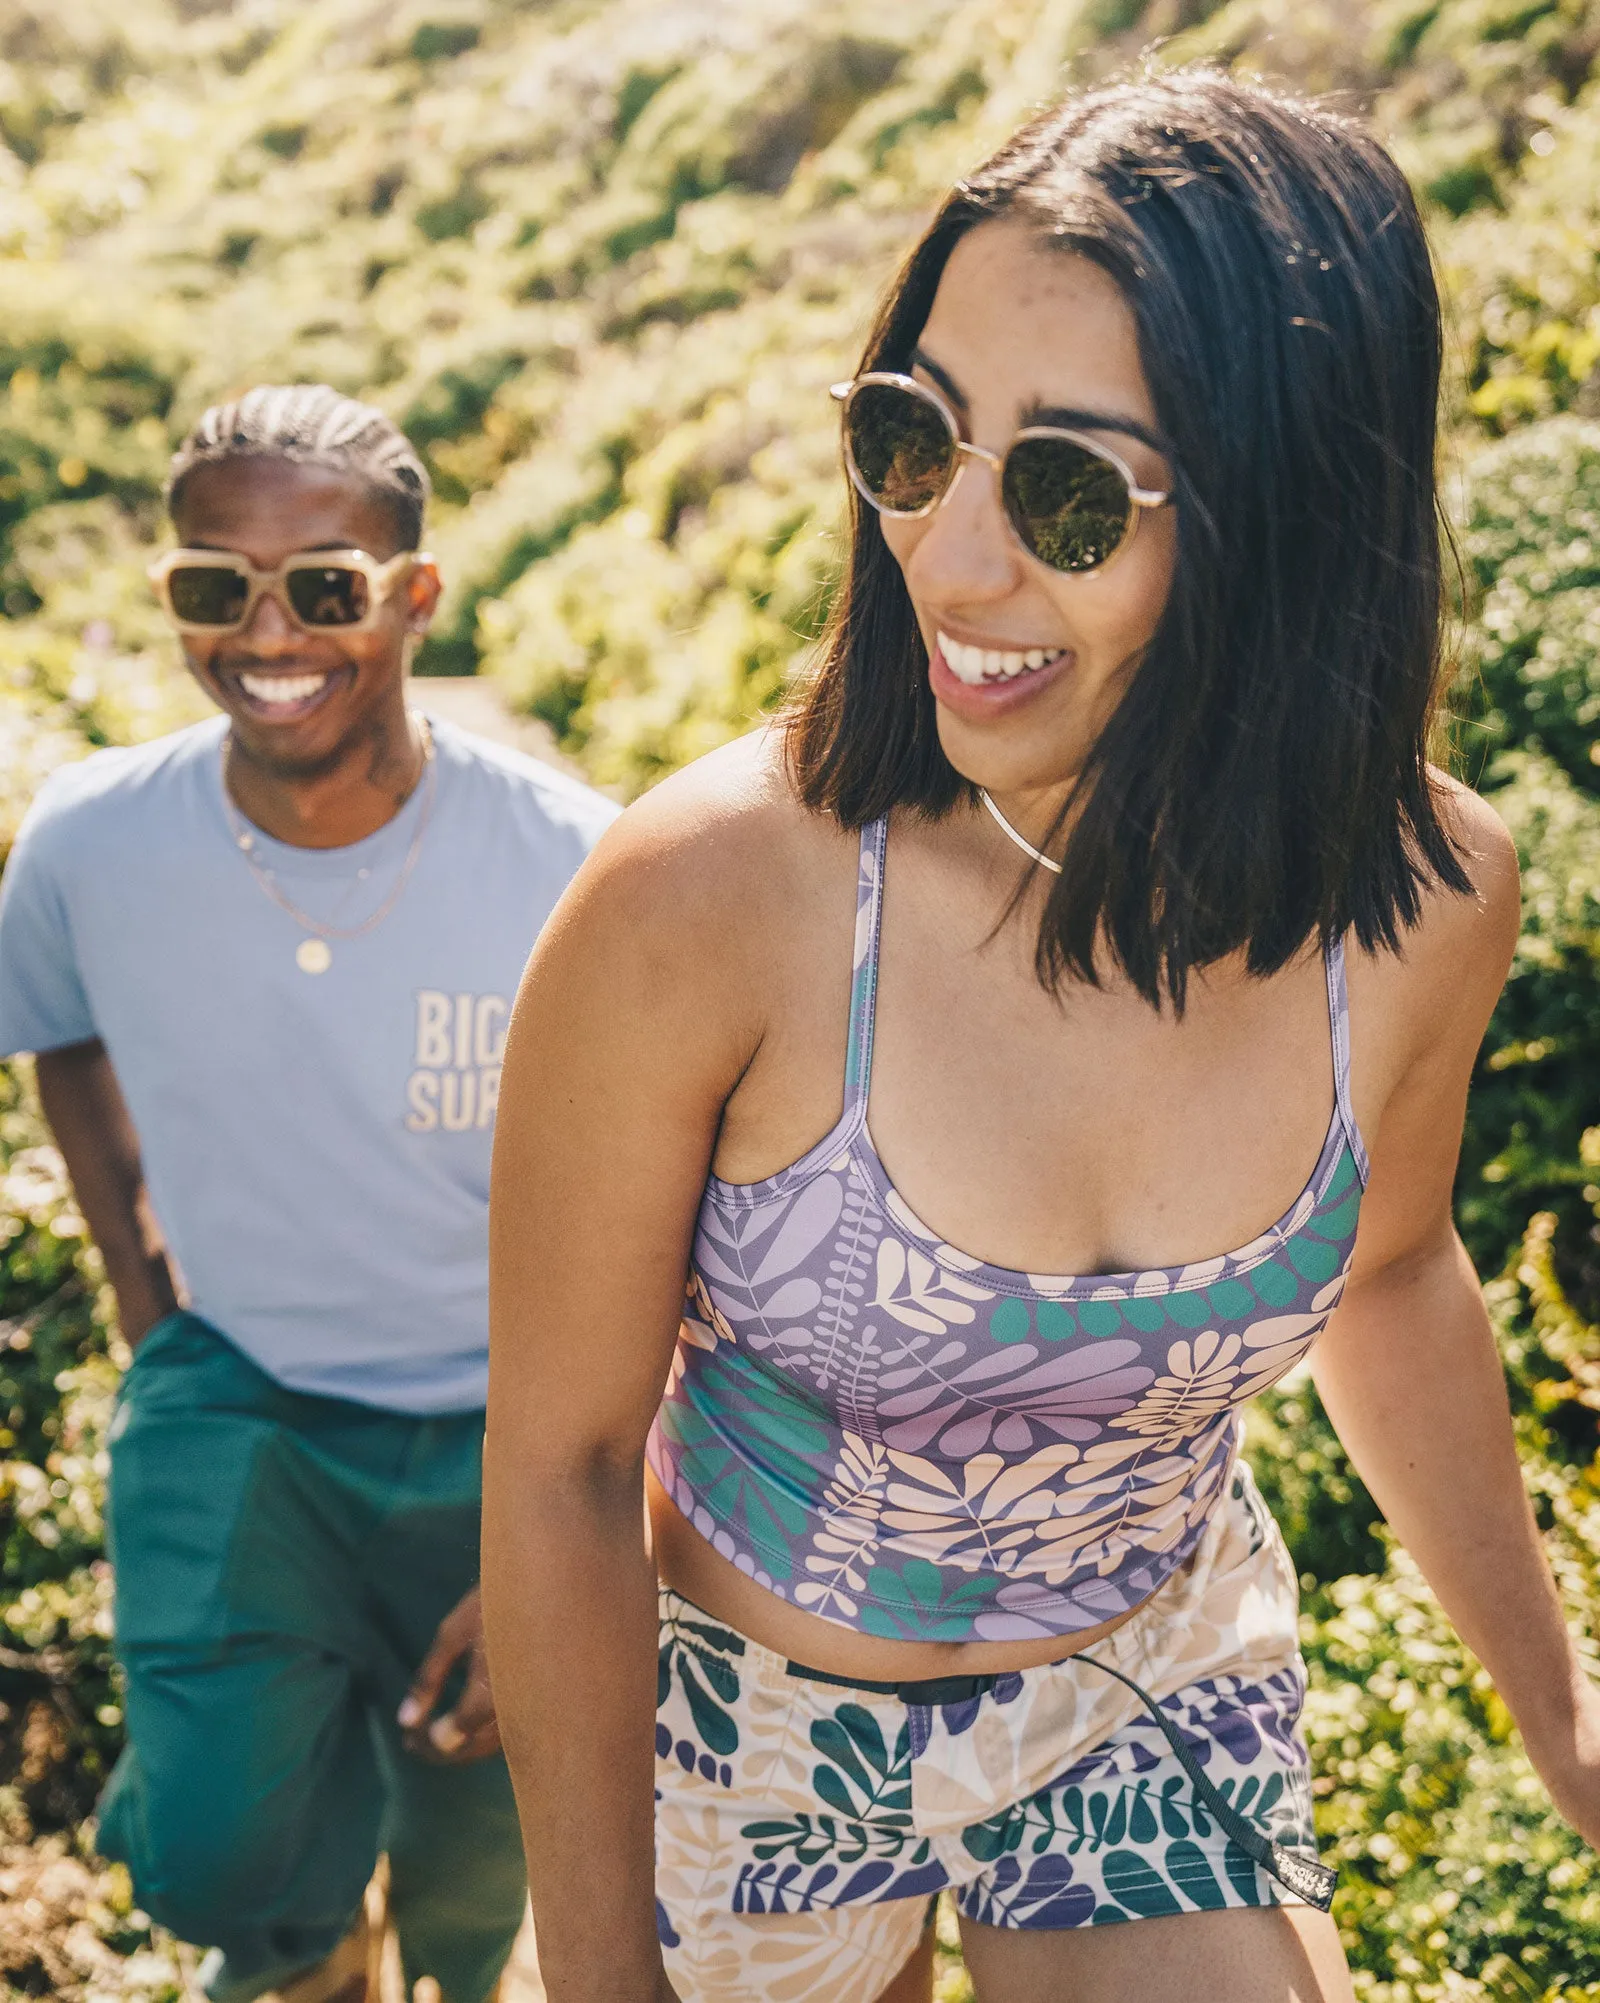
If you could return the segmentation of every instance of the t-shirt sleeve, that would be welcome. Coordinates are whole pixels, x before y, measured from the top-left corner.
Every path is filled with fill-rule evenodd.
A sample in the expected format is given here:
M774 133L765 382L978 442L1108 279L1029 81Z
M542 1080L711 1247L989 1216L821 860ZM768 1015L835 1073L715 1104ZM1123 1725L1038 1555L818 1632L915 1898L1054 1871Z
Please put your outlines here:
M63 894L52 865L50 827L32 816L25 820L0 881L0 1056L51 1050L90 1040L98 1033L82 983Z

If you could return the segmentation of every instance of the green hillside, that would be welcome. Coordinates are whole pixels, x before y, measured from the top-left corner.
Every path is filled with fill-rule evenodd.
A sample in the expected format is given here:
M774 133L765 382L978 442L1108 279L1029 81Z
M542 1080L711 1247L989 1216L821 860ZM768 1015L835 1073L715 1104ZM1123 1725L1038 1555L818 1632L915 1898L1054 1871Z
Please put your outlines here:
M1575 1620L1591 1620L1600 1572L1600 1241L1600 0L910 0L881 11L817 0L6 0L0 34L0 851L43 772L94 743L150 736L200 711L143 590L167 452L204 404L253 380L322 377L384 403L424 450L439 492L433 538L451 586L424 670L490 675L598 780L625 795L746 725L776 699L825 608L843 496L827 384L850 369L877 290L942 189L1065 80L1202 57L1276 75L1368 108L1425 199L1450 303L1447 475L1463 564L1456 753L1517 834L1527 875L1524 939L1481 1064L1461 1182L1461 1217L1500 1331L1531 1481ZM1306 1577L1313 1736L1326 1841L1345 1869L1339 1910L1364 2003L1600 1998L1600 1870L1554 1822L1496 1701L1401 1557L1391 1556L1309 1390L1265 1401L1254 1454ZM103 1423L117 1368L94 1268L17 1074L0 1073L0 1620L0 1830L71 1828L117 1742L99 1522ZM0 1890L0 1980L18 1993L88 1996L91 1976L12 1941ZM145 1941L109 1879L88 1934L119 1957ZM154 1961L126 1965L124 1994L167 1995Z

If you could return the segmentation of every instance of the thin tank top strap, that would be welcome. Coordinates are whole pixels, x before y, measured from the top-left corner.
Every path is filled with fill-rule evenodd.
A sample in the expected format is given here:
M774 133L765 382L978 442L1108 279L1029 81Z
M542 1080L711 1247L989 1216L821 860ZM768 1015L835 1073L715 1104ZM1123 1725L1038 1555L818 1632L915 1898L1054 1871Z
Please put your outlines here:
M1331 942L1325 953L1325 968L1329 1005L1336 1103L1339 1118L1352 1153L1362 1187L1366 1186L1369 1174L1368 1155L1355 1117L1351 1095L1350 1013L1347 988L1344 944L1342 938Z
M886 816L862 827L860 841L849 1032L845 1080L845 1118L864 1118L870 1090L883 896L883 876L888 824Z

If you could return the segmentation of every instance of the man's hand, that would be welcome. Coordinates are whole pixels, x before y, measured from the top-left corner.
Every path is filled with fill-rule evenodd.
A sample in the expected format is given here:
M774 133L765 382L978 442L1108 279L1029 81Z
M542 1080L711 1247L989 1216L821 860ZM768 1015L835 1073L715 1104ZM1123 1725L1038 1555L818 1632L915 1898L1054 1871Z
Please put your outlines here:
M408 1752L437 1763L466 1764L498 1752L501 1743L485 1661L479 1590L474 1587L441 1622L430 1650L397 1714ZM453 1710L437 1717L433 1715L449 1675L463 1657L469 1658L465 1684Z

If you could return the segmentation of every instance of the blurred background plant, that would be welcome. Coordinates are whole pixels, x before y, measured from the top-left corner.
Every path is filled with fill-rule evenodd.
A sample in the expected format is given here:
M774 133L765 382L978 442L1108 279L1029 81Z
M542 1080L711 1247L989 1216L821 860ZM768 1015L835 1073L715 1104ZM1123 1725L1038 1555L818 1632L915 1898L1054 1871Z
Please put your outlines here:
M205 403L255 380L320 377L383 402L425 453L439 494L432 536L452 587L422 670L484 677L624 798L770 709L825 612L842 493L827 383L849 372L877 290L943 188L1064 80L1200 58L1346 95L1390 141L1427 207L1451 309L1446 471L1462 566L1454 755L1514 830L1525 868L1525 931L1481 1060L1460 1176L1460 1219L1494 1313L1534 1497L1576 1626L1593 1623L1600 1561L1600 1104L1600 0L913 0L879 17L833 0L36 0L8 0L0 30L0 853L44 772L96 745L157 735L201 711L144 594L167 452ZM1338 1911L1363 2003L1600 2002L1600 1873L1555 1820L1497 1700L1379 1524L1306 1381L1260 1402L1250 1451L1302 1569L1322 1835L1345 1873ZM83 1821L118 1740L101 1517L105 1430L121 1357L95 1261L40 1128L23 1066L0 1080L0 1979L16 1995L175 1997L179 1968L89 1854ZM968 1993L951 1952L939 1976L944 2003Z

